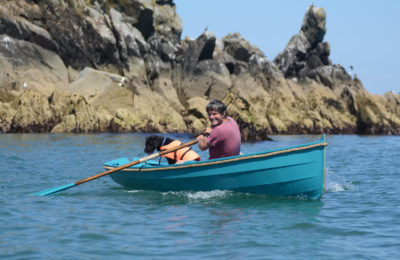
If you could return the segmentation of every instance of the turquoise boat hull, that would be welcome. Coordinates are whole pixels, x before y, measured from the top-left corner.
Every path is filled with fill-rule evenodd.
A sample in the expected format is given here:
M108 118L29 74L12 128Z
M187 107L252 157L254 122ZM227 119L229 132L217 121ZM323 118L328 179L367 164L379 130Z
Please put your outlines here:
M178 165L171 165L150 161L144 162L109 175L114 181L127 188L137 190L172 191L196 191L229 190L239 192L277 196L306 197L312 199L320 199L324 191L325 177L326 146L325 135L319 141L302 145L236 156L197 162L188 162ZM126 158L121 158L103 164L106 169L110 169L132 162Z

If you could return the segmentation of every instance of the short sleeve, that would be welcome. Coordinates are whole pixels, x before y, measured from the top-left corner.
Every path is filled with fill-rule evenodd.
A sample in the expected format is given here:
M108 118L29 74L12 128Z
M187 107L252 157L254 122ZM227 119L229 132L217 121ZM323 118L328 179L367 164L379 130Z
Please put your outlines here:
M207 138L207 143L213 147L215 147L218 143L219 142L221 141L221 132L219 128L215 128Z

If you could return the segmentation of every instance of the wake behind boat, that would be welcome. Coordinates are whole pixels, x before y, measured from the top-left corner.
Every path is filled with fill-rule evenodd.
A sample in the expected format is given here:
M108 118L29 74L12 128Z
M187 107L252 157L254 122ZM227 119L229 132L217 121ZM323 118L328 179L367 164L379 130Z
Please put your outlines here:
M192 161L177 165L170 165L149 160L110 174L113 180L126 188L138 190L173 191L197 191L228 190L240 192L278 196L303 196L313 199L320 199L324 191L326 150L327 145L324 134L320 141L301 145L267 151L203 161ZM120 158L103 164L105 169L111 170L131 162L126 158Z

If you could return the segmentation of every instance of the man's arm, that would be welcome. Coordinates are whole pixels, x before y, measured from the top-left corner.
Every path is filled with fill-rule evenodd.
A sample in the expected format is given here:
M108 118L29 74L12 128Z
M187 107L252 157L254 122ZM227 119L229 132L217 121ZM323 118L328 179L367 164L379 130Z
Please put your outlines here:
M201 150L203 151L209 148L209 144L207 143L207 139L204 135L200 135L195 139L198 141L198 145L200 149Z
M212 131L212 128L208 127L204 130L204 135L199 135L196 139L198 142L199 149L203 151L207 149L211 146L207 141L207 137L206 136L210 135Z

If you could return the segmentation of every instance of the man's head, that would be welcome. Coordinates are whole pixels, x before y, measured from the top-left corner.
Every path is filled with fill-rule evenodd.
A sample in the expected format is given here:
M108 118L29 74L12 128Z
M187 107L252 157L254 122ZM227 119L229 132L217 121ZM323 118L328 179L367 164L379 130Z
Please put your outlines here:
M206 107L206 110L208 114L208 117L213 127L220 125L227 116L226 108L225 104L220 101L221 100L212 99Z

